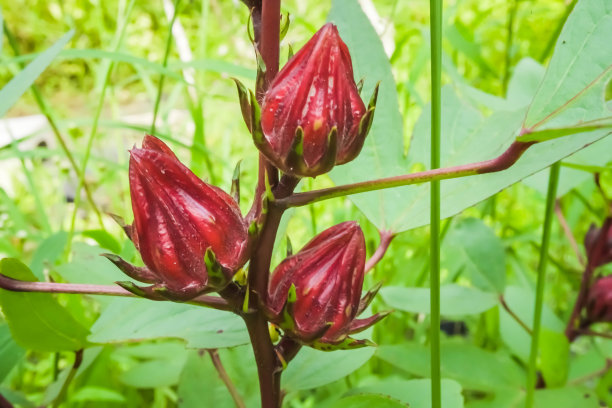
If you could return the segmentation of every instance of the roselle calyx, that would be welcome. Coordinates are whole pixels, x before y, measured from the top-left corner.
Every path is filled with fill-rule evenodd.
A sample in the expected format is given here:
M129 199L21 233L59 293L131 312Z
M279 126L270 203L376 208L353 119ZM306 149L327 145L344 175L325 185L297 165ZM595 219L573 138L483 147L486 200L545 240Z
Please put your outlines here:
M175 300L188 300L202 293L221 289L229 283L233 275L246 261L247 253L248 229L237 204L231 196L220 189L204 182L188 169L160 139L146 135L141 148L131 149L129 168L130 191L135 222L127 231L139 252L146 267L136 267L113 255L106 256L133 279L155 284L147 288L139 288L128 283L123 286L141 295L156 294Z
M596 228L594 224L591 225L585 237L584 243L587 255L589 265L594 268L599 267L612 262L612 217L607 217L604 222L601 228Z
M366 319L355 319L367 307L376 292L370 292L361 298L366 253L363 232L356 222L344 222L322 232L314 238L296 254L288 257L276 268L270 280L266 302L266 307L270 320L281 328L289 336L303 344L323 350L355 348L373 344L369 341L353 339L348 335L364 330L385 317L385 313L377 314Z
M590 288L586 305L588 323L607 322L612 322L612 275L597 279Z
M346 163L354 159L360 152L372 122L378 86L367 109L364 105L354 80L351 58L347 46L342 40L335 25L329 23L324 26L290 59L273 80L263 99L260 119L255 100L250 101L253 118L247 121L257 146L270 162L286 173L297 176L315 176L328 172L336 164ZM244 114L245 99L243 91L241 99Z

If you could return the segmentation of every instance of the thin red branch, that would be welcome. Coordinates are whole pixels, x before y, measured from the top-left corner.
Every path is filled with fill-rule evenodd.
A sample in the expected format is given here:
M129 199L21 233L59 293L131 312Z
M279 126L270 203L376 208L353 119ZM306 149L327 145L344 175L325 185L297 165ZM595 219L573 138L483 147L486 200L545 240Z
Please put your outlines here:
M585 266L585 260L581 252L573 234L568 224L566 219L563 214L559 199L555 204L555 213L564 232L569 242L581 265Z
M306 205L315 202L337 197L389 188L422 183L437 180L449 179L501 171L510 168L534 142L522 142L514 141L504 153L494 159L468 164L430 170L403 175L361 182L295 194L290 197L277 201L277 205L287 207L294 207Z
M119 286L109 285L77 284L66 283L34 282L16 280L1 274L0 274L0 288L11 291L22 292L57 293L76 294L95 295L110 296L133 297L137 296ZM220 310L230 311L232 308L225 299L218 297L203 295L193 299L187 303L196 305L209 307ZM161 301L168 300L160 296L161 297L150 299Z
M512 311L506 302L504 296L500 294L499 299L500 303L506 312L525 330L530 336L532 335L532 331L527 325L527 324L522 321L514 311Z
M374 253L373 253L371 258L366 261L365 268L365 273L367 273L374 268L379 261L383 258L388 249L391 242L396 236L392 231L384 230L379 231L380 239L379 245Z
M607 243L605 239L598 239L594 245L592 245L587 256L587 263L582 278L578 295L566 327L565 334L569 341L572 342L579 335L583 325L586 322L581 322L580 315L583 308L586 302L590 285L595 268L591 263L592 254L601 253L602 249ZM607 231L610 227L610 223L612 223L612 217L607 218L602 227L602 231Z
M217 350L215 349L208 349L209 354L212 362L219 376L225 385L229 392L237 408L247 408L238 390L227 373L222 363Z

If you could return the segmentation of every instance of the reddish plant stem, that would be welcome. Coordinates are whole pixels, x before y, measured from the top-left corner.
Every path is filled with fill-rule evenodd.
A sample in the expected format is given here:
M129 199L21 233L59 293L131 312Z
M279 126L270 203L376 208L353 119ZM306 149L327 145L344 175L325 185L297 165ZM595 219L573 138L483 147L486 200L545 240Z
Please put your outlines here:
M280 386L280 379L282 371L282 366L275 352L268 329L268 324L266 319L260 311L242 315L246 324L254 354L257 367L261 398L261 408L280 408L281 395Z
M206 351L208 351L212 362L219 376L225 385L229 392L237 408L247 408L239 392L229 376L222 363L217 350L215 349L210 349Z
M575 329L574 331L576 334L576 338L578 334L579 335L584 335L589 336L600 337L610 339L612 339L612 333L605 333L593 331L589 329Z
M522 321L515 312L511 310L505 300L504 296L500 294L499 299L500 303L504 309L530 336L532 335L532 331L527 325L527 324Z
M11 291L20 292L60 293L110 296L133 297L139 297L118 286L108 285L79 284L23 281L13 279L0 273L0 288ZM224 298L203 295L197 297L186 303L214 308L220 310L229 311L233 309ZM152 300L165 301L166 299L160 296L159 298L149 298Z
M388 249L391 242L396 236L392 231L386 230L379 230L380 240L379 245L375 251L372 255L370 259L368 259L365 265L365 273L367 273L374 268L379 261L383 258Z
M296 356L300 349L301 349L302 345L289 337L284 336L275 347L276 352L280 355L286 364L287 364Z
M534 142L524 142L514 141L504 153L494 159L468 164L430 170L403 175L344 185L318 190L295 194L290 197L277 201L277 205L287 207L297 207L332 198L364 192L372 191L439 180L449 179L501 171L511 167Z
M580 328L575 327L577 320L580 320L580 314L586 301L590 284L594 269L589 262L583 273L579 292L565 330L565 334L569 341L572 342L580 335Z
M558 199L555 204L555 213L564 232L567 238L581 265L585 266L585 261L583 256L580 251L579 247L565 217L564 217L561 206Z
M284 209L268 203L267 213L263 215L262 200L265 193L266 178L276 197L284 197L291 194L297 183L289 183L288 188L283 187L278 179L278 170L260 154L259 159L258 180L253 205L247 217L253 219L259 219L261 214L264 218L260 233L250 261L248 280L249 311L242 315L248 330L258 370L262 408L280 408L281 402L280 379L282 371L282 366L270 338L267 319L260 307L266 295L269 277L272 252L278 228ZM260 2L254 1L249 2L255 7L252 14L256 43L266 68L265 76L255 94L261 99L277 72L279 64L280 10L280 0L264 0ZM257 14L261 16L260 26L255 20Z
M13 404L9 401L0 393L0 408L14 408Z

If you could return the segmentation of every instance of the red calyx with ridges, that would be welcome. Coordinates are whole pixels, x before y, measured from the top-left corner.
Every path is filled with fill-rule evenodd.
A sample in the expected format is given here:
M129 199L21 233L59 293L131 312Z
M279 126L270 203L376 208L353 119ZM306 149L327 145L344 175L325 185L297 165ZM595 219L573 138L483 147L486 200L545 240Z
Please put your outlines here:
M355 319L365 309L373 297L373 293L369 293L362 301L361 296L364 277L365 254L365 244L363 232L356 222L344 222L328 229L318 235L296 254L285 259L275 270L270 280L266 305L272 321L280 327L290 336L304 344L325 350L360 347L371 343L367 341L351 339L348 335L363 330L383 318L386 314L375 315L367 319Z
M232 275L246 262L248 233L246 223L242 217L238 205L231 196L220 189L204 182L179 161L172 151L159 139L148 135L143 139L142 148L132 148L129 166L129 176L134 222L129 230L131 237L147 268L135 267L115 256L107 256L129 276L140 281L156 284L149 288L137 288L147 294L152 290L169 298L185 300L205 292L222 289L231 279Z
M272 163L284 172L298 176L314 176L328 172L336 164L346 163L354 159L360 152L372 122L377 90L367 110L362 100L354 80L351 58L347 47L341 38L335 25L329 23L324 26L291 58L274 79L265 95L262 103L261 120L262 136L254 137L256 145Z
M605 322L612 322L612 275L597 279L590 288L586 305L588 323Z

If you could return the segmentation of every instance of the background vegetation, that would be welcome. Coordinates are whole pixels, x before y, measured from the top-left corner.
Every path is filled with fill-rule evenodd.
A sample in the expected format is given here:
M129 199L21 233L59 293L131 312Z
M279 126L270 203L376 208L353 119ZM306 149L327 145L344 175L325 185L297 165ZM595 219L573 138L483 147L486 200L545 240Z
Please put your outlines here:
M37 91L29 91L12 106L0 124L0 256L21 259L38 280L107 284L122 279L121 273L97 254L110 251L137 262L136 250L106 213L112 212L131 220L127 171L128 149L152 128L154 112L158 112L155 130L198 175L229 190L235 165L241 160L241 196L250 197L256 181L257 154L241 118L232 75L253 87L256 65L247 32L248 11L240 1L179 1L174 33L169 37L172 2L70 1L6 1L1 8L5 36L0 44L0 88L71 29L75 33L35 82ZM97 297L40 295L27 298L31 308L18 308L26 329L11 331L0 313L0 394L19 406L59 405L74 407L138 406L169 407L234 406L210 358L218 355L247 407L258 406L257 376L241 322L216 312L205 315L184 305ZM498 303L500 291L511 309L528 325L531 321L548 172L541 172L442 222L443 407L513 407L522 405L530 337ZM349 199L336 199L292 210L286 226L295 249L325 228L348 219L361 222L371 254L376 248L381 225L400 231L383 260L366 278L366 289L381 281L386 285L372 306L374 310L397 309L369 334L379 347L327 354L308 349L300 354L284 377L286 407L318 407L333 403L346 393L386 394L415 408L429 406L428 319L428 242L427 215L411 214L396 225L370 221ZM488 114L505 106L509 111L530 102L552 53L554 42L572 4L559 0L445 0L444 19L444 112L457 114L458 122L449 125L443 144L473 111ZM593 173L600 173L603 192L612 198L612 140L608 137L563 162L549 258L539 367L549 388L536 392L537 407L595 407L612 403L612 339L582 337L571 346L558 339L570 315L583 268L584 250L581 243L591 223L601 225L609 205L594 181ZM429 2L377 0L364 9L378 32L390 61L403 121L404 152L429 112ZM296 50L325 22L332 3L286 0L282 9L291 15L291 26L282 44L281 59L286 60L289 43ZM85 350L84 361L67 390L62 389L74 359L74 351L86 341L96 345ZM303 190L333 185L328 175L302 182ZM13 301L1 289L3 313L10 309ZM339 170L331 175L336 180L351 179L351 172ZM422 169L423 163L407 162L404 172ZM278 240L277 261L285 254L285 239ZM42 115L50 116L63 144ZM64 326L47 332L27 327ZM605 98L610 105L612 87L607 84ZM245 212L251 204L243 198L241 205ZM37 313L58 307L56 314ZM349 398L340 403L353 407Z

